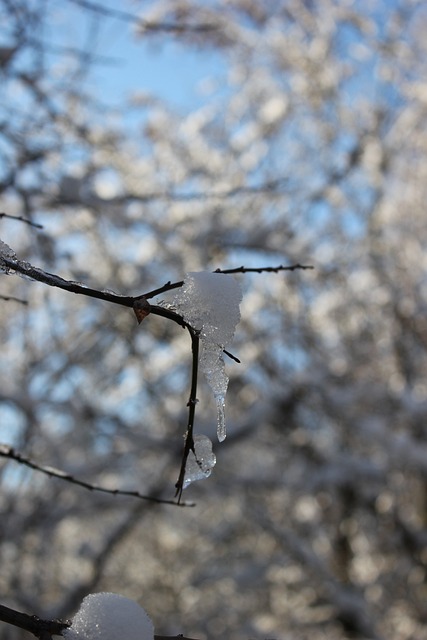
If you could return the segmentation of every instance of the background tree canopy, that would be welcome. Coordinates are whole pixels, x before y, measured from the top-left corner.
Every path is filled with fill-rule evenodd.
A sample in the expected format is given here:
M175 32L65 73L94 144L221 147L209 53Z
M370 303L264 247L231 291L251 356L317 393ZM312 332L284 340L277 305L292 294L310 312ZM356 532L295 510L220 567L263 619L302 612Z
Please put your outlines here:
M227 441L214 447L218 462L209 480L191 486L184 495L198 506L185 509L90 492L1 457L0 600L6 605L47 617L70 617L88 592L114 591L140 602L153 618L157 633L235 640L253 638L422 640L427 622L426 589L427 231L427 70L427 5L415 0L369 1L311 0L157 0L99 3L82 0L0 0L0 146L1 236L23 259L65 278L135 296L192 271L302 263L315 265L314 271L236 275L243 288L242 315L232 348L243 364L228 362ZM187 416L191 354L189 336L168 320L149 316L139 328L129 310L5 274L1 275L0 338L1 342L0 441L39 464L51 465L88 483L172 498L179 465ZM192 62L202 69L198 92L179 103L151 93L136 74L131 92L120 90L121 63L110 52L115 40L132 53L132 64L146 74L150 56L169 54L170 67L158 84L187 82ZM204 381L200 381L197 430L215 439L215 407ZM29 637L3 624L0 637L7 640Z

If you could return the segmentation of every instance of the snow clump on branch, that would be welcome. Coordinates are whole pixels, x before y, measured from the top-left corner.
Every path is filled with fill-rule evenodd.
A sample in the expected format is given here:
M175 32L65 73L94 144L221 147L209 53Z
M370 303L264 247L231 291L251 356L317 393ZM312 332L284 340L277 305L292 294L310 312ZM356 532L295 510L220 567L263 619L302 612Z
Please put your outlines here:
M72 622L71 626L62 632L66 640L154 640L154 627L146 611L135 602L121 595L110 593L97 593L86 596Z

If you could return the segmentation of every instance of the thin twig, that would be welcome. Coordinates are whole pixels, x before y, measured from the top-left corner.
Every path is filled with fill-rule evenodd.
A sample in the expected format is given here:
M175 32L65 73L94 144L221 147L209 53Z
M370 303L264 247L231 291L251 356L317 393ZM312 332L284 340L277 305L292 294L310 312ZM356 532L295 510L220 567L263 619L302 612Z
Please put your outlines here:
M28 305L28 301L12 296L8 296L1 294L0 295L0 299L4 300L5 301L11 301L19 303L24 305Z
M309 270L315 269L313 265L305 265L298 263L291 265L280 265L272 267L271 266L263 267L255 267L251 268L242 266L228 269L216 269L213 273L225 274L250 273L278 273L282 271ZM163 286L149 292L147 292L136 297L135 299L143 298L150 299L156 296L180 287L184 286L184 281L178 281L173 283L169 281L163 285Z
M281 271L310 270L314 269L313 265L303 265L298 263L293 265L279 265L275 267L268 266L266 267L258 267L250 268L242 266L234 268L226 269L216 269L214 273L230 274L243 273L278 273Z
M45 228L41 224L35 223L28 219L21 216L16 216L2 212L0 212L0 219L2 218L6 218L22 222L31 226L35 228L41 229Z
M54 468L49 466L45 466L37 463L16 451L8 445L0 444L0 457L8 458L39 472L49 476L63 480L91 491L104 493L117 496L123 496L136 498L162 504L166 504L176 506L185 506L192 507L195 503L179 502L172 500L163 499L150 495L146 495L134 490L128 490L112 489L93 484L79 479L66 472Z
M135 24L147 30L185 33L186 32L198 32L214 31L219 28L211 23L201 23L193 24L174 22L163 22L157 23L151 22L133 14L123 10L106 7L99 3L87 0L68 0L71 2L85 9L107 17L117 19L126 22Z
M192 344L192 373L190 395L187 405L189 408L188 422L180 471L178 479L176 483L176 497L178 497L178 503L181 504L181 499L184 486L184 481L188 456L191 450L195 455L193 434L197 399L197 384L198 372L199 350L199 332L189 328Z

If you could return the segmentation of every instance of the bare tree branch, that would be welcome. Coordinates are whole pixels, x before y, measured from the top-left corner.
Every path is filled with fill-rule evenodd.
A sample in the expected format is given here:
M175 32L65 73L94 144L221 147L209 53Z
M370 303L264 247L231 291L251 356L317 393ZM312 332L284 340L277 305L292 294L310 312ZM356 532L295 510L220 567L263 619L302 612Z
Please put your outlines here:
M264 272L273 273L278 273L282 271L309 270L314 269L314 266L310 265L303 265L298 263L290 266L279 265L275 267L264 267L248 268L243 266L227 269L216 269L213 273L231 274L244 273L257 273L259 274ZM142 298L149 299L156 296L174 289L182 287L184 285L184 281L178 281L173 283L169 281L159 288L135 297L135 300Z
M148 31L180 33L195 32L209 32L218 30L218 26L211 23L201 23L193 24L185 23L181 24L176 22L163 22L157 23L148 21L129 12L118 9L108 8L101 4L87 0L70 0L68 1L82 8L96 13L105 17L116 19L136 25Z
M161 504L190 507L195 506L194 503L163 499L157 497L153 495L146 495L134 490L128 490L112 489L93 484L79 479L66 472L56 469L52 467L39 464L21 454L8 445L0 444L0 457L7 458L51 477L60 479L94 492L100 492L112 495L132 497Z
M184 486L186 467L188 456L191 450L195 455L193 432L194 426L195 412L197 401L197 382L198 372L199 344L200 340L199 333L192 329L190 332L192 343L192 376L190 393L190 397L188 402L189 412L188 422L180 471L176 485L176 495L178 498L178 503L181 504L181 499Z
M0 212L0 219L2 218L6 218L23 222L35 228L40 229L44 229L43 225L36 223L35 223L28 219L21 216L16 216L2 212Z
M64 290L133 308L139 323L149 314L157 315L168 318L189 331L192 343L192 375L190 397L188 402L189 414L181 465L178 479L175 486L177 502L164 500L150 496L142 495L135 491L125 491L105 489L74 478L69 474L52 468L38 465L17 453L10 447L0 447L0 456L8 457L48 475L61 478L90 490L99 491L116 495L125 495L162 503L178 505L185 504L181 502L186 470L187 460L191 450L195 454L193 433L197 400L197 385L199 350L199 332L184 320L182 316L172 309L159 305L150 305L148 299L160 294L183 286L184 281L172 283L168 282L164 286L152 291L135 297L129 296L123 296L110 291L93 289L79 282L68 281L57 275L48 273L25 262L18 260L10 249L13 258L6 255L0 256L0 262L5 269L17 271L27 277ZM243 266L230 269L217 269L214 273L223 274L248 273L260 273L264 272L275 273L282 271L293 271L299 269L314 269L309 265L296 264L289 266L281 265L274 267L247 268ZM228 351L224 350L225 354L237 362L241 361Z
M31 633L36 637L42 640L50 640L52 635L62 635L63 630L70 626L70 622L65 622L58 620L43 620L36 616L19 612L3 605L0 605L0 620L7 623L22 629Z
M128 307L134 308L138 301L143 299L147 300L161 294L183 286L184 281L179 281L174 283L168 282L161 287L146 293L135 296L126 296L107 290L99 290L91 288L80 282L66 280L59 276L47 272L26 262L0 255L0 263L6 268L19 273L29 278L43 283L53 287L57 287L70 292L87 296ZM315 268L311 265L298 264L288 266L280 265L273 267L263 267L249 268L242 266L229 269L216 269L214 273L230 274L243 273L278 273L282 271L307 270ZM189 326L179 314L170 309L155 305L150 305L150 313L168 318L184 327Z
M15 610L0 604L0 621L5 622L19 628L29 632L41 640L52 640L52 636L62 636L64 630L71 626L71 621L53 620L44 620L34 615L29 615ZM195 640L179 634L178 636L166 636L154 635L154 640Z

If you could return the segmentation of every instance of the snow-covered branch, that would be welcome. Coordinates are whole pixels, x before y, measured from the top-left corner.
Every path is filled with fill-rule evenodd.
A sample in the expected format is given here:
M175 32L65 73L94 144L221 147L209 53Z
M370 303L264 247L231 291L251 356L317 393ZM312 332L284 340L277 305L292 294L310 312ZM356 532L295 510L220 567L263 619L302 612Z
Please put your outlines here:
M73 621L51 620L44 620L35 615L26 614L0 604L0 621L16 627L28 632L41 640L52 640L52 636L62 636L69 640L102 640L120 640L124 638L128 640L195 640L182 635L172 636L154 635L152 622L143 609L137 603L117 594L100 593L87 596Z
M189 414L180 470L176 486L176 494L180 505L183 489L194 481L209 476L215 463L211 441L205 436L198 435L196 441L193 435L197 397L197 380L199 364L214 394L217 410L217 431L219 442L226 438L225 417L225 396L228 384L228 377L225 372L223 352L238 363L238 358L224 348L230 342L240 318L239 306L242 296L240 286L230 275L241 273L277 273L284 271L312 269L312 266L298 264L287 266L248 268L242 266L229 269L217 269L212 273L208 272L188 273L184 280L173 283L169 282L157 289L138 296L121 295L106 289L99 290L87 286L81 282L67 280L57 275L49 273L27 262L19 260L14 250L0 240L0 271L11 274L17 273L23 276L69 292L132 308L139 324L149 314L162 316L189 330L192 344L192 373L190 397L188 402ZM121 492L102 488L80 481L61 471L38 465L9 448L6 453L4 447L0 453L32 468L69 481L92 490L132 496L149 500L154 498L135 492ZM150 298L175 289L181 289L170 305L148 303ZM156 499L156 502L178 503ZM189 460L191 471L186 468Z

